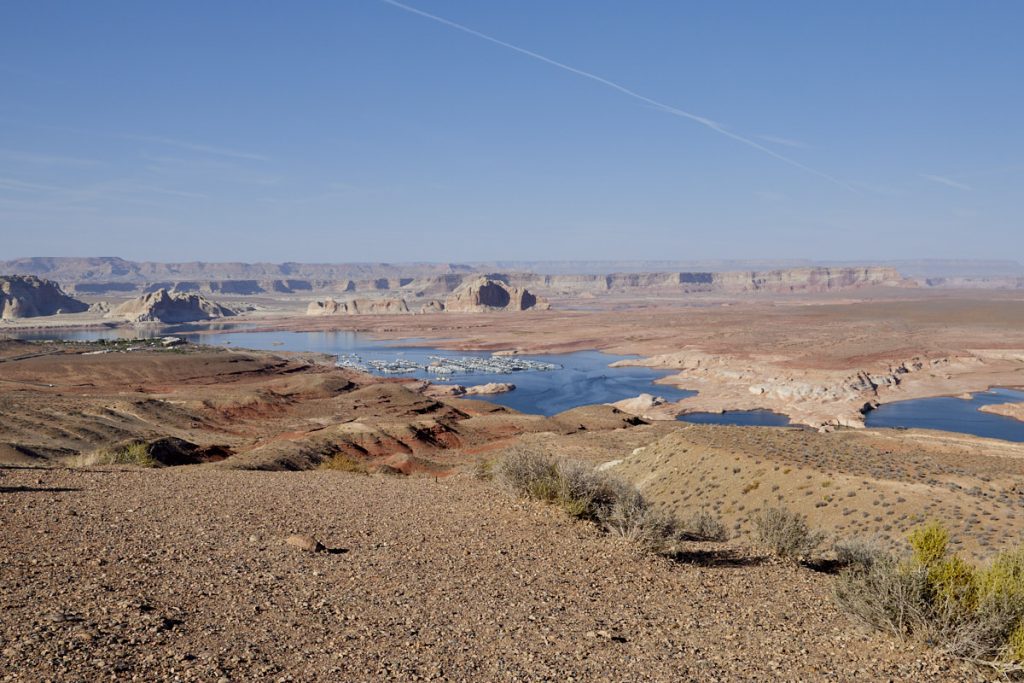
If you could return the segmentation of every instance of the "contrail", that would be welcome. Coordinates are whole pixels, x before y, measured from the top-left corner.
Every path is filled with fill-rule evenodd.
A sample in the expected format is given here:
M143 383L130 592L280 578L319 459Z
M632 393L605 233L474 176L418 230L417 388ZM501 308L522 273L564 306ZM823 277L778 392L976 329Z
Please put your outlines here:
M568 65L522 47L501 40L445 18L424 11L396 0L379 0L384 3L455 29L579 76L596 82L670 114L693 121L717 133L755 149L785 163L827 180L853 192L858 192L855 188L835 177L780 154L750 139L730 131L715 121L669 105L636 92L620 84L597 75Z

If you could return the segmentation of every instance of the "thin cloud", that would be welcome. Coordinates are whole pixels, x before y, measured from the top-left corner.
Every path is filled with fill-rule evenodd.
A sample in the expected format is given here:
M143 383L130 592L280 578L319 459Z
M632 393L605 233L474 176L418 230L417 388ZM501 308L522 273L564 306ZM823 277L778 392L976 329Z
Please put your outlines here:
M93 167L103 164L98 160L53 155L49 155L6 149L0 149L0 158L35 165L74 167Z
M157 136L124 134L117 136L124 139L138 141L155 143L208 154L238 159L261 161L267 161L268 157L258 154L185 141Z
M0 177L0 189L21 192L46 192L59 191L63 189L54 186L22 181L16 178L4 177Z
M973 187L946 177L930 174L920 174L921 177L929 181L949 187L966 191L972 191Z
M801 141L784 137L769 135L759 135L758 138L769 143L792 148L804 149L809 148L807 144Z
M710 119L672 106L636 92L613 81L555 60L535 52L501 40L463 25L394 0L380 0L380 2L393 6L406 12L420 16L524 55L578 76L591 80L675 116L693 121L721 135L753 148L778 160L829 181L851 191L857 192L852 186L841 180L776 152L751 139L732 132L720 124Z

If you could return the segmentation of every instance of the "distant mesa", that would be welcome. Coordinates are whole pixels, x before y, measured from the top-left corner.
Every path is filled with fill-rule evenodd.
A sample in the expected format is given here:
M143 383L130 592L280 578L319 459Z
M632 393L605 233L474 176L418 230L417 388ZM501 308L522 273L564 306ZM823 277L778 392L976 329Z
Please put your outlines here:
M408 303L403 299L357 299L345 301L337 301L331 297L321 301L312 301L307 308L307 315L323 316L342 315L353 315L374 314L378 315L399 314L407 314L411 312Z
M198 295L173 292L169 292L164 288L125 302L113 309L106 317L122 319L129 322L185 323L234 316L236 311Z
M525 288L511 286L504 281L484 276L467 282L457 288L445 301L445 310L452 312L524 311L531 309L547 309L549 305Z
M79 313L89 310L89 305L66 294L56 282L33 276L11 275L13 276L0 276L0 319L16 319L68 313Z

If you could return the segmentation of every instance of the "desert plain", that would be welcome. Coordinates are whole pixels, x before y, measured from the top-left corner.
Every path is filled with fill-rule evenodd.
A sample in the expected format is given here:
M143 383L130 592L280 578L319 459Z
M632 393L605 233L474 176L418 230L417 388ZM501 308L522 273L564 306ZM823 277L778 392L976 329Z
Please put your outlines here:
M4 321L0 344L0 680L981 680L995 674L913 641L871 630L835 605L833 542L866 537L899 553L912 529L934 519L950 529L953 549L977 563L1019 543L1024 527L1024 444L948 431L865 428L865 413L892 401L1024 386L1024 295L1017 289L931 288L906 283L744 291L628 285L598 295L564 283L534 290L544 305L513 311L487 304L486 288L499 281L522 303L527 286L491 279L461 298L416 308L379 285L356 305L325 305L327 291L206 295L237 315L198 322L195 334L214 333L226 322L249 331L355 331L382 340L410 339L428 347L526 356L594 349L631 357L623 362L667 371L647 395L543 416L444 393L428 382L338 367L331 355L130 338L136 329L110 312L138 313L141 304L80 295L90 309ZM652 553L542 502L517 497L489 473L511 454L526 451L582 462L627 481L654 506L677 520L712 514L727 532L718 540L680 539L668 552ZM776 558L757 542L756 518L774 506L801 513L825 540L798 564ZM692 424L675 420L681 413L767 409L791 418L787 428ZM18 340L28 330L57 338L68 328L126 330L122 342ZM142 447L146 465L111 462L110 452ZM659 384L700 392L679 401L657 401Z

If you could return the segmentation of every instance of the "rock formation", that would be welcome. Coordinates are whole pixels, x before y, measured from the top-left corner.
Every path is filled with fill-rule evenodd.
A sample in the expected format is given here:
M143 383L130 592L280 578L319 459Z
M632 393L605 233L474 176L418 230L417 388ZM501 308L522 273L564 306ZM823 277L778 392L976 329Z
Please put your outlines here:
M327 316L332 315L383 315L406 314L410 313L410 308L404 299L383 298L377 299L359 299L344 301L337 301L332 298L328 298L322 301L312 301L307 308L307 315Z
M645 419L664 420L671 420L676 418L671 409L663 408L659 411L655 409L669 405L665 398L647 393L643 393L635 397L622 400L609 404L619 409Z
M979 411L1003 416L1022 421L1024 421L1024 402L1020 403L1006 403L1002 404L986 405L979 408Z
M0 276L0 319L11 319L44 316L65 313L78 313L88 310L89 305L66 294L56 282L32 276L12 275L14 276Z
M182 323L213 319L236 315L235 311L196 294L173 293L163 289L153 292L128 301L116 307L106 317L123 319L130 322L147 322Z
M513 287L501 280L485 277L481 277L465 283L456 289L445 301L445 310L452 312L522 311L534 308L545 309L549 306L525 288Z

